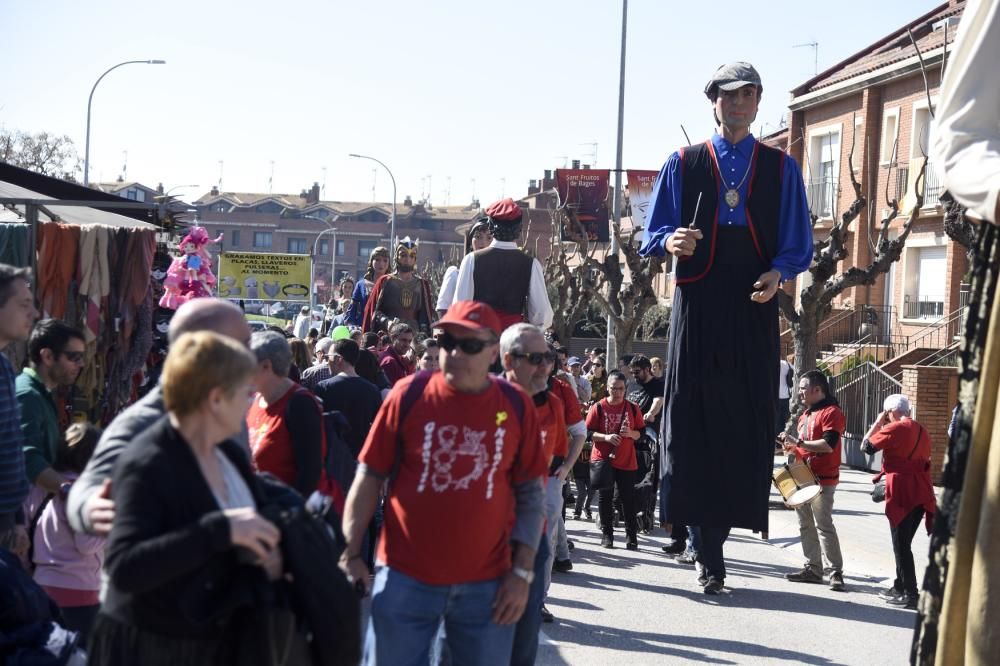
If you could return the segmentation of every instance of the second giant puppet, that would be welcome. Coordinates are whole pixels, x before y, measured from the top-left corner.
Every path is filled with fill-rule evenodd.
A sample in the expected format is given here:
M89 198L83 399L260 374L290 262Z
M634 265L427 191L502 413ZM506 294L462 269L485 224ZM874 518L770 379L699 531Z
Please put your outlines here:
M432 323L435 319L432 311L433 303L428 281L416 274L418 242L406 237L398 242L395 249L395 271L378 278L366 303L362 327L365 332L388 330L394 321L406 323L416 332L424 336L429 336Z

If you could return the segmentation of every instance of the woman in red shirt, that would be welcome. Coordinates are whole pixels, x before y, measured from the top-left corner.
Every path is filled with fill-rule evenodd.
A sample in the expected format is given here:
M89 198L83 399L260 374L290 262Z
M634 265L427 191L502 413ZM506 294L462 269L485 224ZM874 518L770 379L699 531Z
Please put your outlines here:
M883 452L882 469L874 481L884 478L886 484L885 499L885 511L890 524L896 568L896 576L893 587L880 595L891 605L913 609L917 606L918 588L911 546L912 540L923 517L929 534L936 507L936 501L929 472L930 466L931 441L926 429L910 417L910 404L905 395L895 394L885 399L883 412L868 431L862 449L872 455L877 449Z
M635 440L642 435L638 429L644 422L639 406L625 399L626 381L622 373L615 371L608 375L608 396L593 405L587 414L586 425L592 436L593 445L590 462L609 460L613 470L614 482L611 486L598 491L600 523L603 535L601 545L606 548L613 547L614 510L613 505L614 491L617 486L624 514L627 541L626 548L630 550L638 550L635 494L635 476L638 465L635 450Z

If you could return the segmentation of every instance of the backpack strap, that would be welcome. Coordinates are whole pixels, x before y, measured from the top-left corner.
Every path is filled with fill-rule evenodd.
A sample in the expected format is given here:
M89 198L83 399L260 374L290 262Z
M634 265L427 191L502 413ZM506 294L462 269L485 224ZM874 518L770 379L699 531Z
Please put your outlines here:
M404 453L403 448L402 430L405 420L412 409L419 400L423 392L433 375L433 371L423 370L414 375L412 380L401 398L397 426L397 454L394 459L388 478L390 484L398 475Z

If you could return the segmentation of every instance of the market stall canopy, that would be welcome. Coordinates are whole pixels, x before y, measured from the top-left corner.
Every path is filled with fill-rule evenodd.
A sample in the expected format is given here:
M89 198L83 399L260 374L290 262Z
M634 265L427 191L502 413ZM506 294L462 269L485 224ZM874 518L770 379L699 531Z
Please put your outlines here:
M122 228L160 229L157 206L148 204L137 204L119 197L56 178L46 176L0 162L0 200L9 199L32 200L42 205L40 219L56 217L62 222L72 224L100 224ZM55 200L93 203L89 205L65 205L51 204ZM8 204L24 215L25 204Z

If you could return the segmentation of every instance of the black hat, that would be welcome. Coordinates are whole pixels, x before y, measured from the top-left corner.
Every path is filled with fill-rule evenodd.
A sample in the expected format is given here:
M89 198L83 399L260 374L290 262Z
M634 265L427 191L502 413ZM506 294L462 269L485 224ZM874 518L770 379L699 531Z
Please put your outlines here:
M728 92L749 85L755 86L762 92L762 85L760 76L756 69L748 62L734 62L719 67L706 85L704 92L711 99L717 88Z

